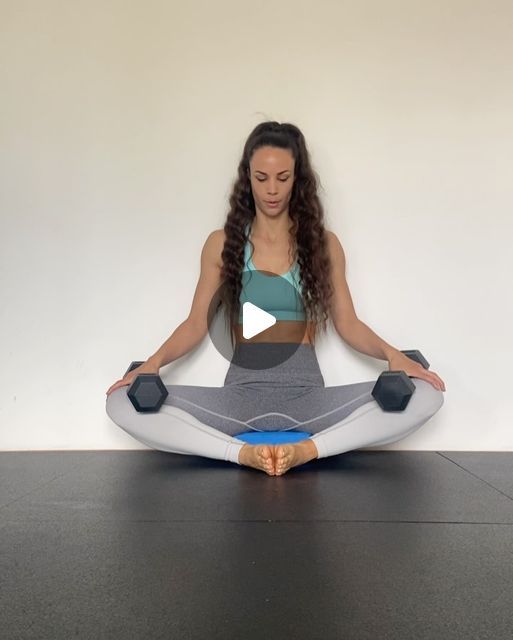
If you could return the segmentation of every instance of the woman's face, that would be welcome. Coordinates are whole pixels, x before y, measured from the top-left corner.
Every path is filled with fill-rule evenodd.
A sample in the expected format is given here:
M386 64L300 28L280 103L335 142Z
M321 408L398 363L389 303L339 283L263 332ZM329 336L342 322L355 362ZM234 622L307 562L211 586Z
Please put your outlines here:
M288 208L291 196L294 179L294 158L290 150L266 146L260 148L255 151L250 161L250 180L256 208L265 215L275 217L284 211L288 212ZM277 206L272 206L268 203L278 201Z

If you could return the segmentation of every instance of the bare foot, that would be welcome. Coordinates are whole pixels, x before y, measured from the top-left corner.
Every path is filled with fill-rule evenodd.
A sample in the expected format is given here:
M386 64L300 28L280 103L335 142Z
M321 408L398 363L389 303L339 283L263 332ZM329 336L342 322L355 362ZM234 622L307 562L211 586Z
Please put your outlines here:
M296 443L290 443L275 445L274 446L275 475L282 475L291 468L305 463L313 459L318 457L318 451L314 442L310 439L306 439Z
M274 465L271 447L265 444L252 445L244 444L239 453L239 463L245 465L268 472L268 475L274 475Z

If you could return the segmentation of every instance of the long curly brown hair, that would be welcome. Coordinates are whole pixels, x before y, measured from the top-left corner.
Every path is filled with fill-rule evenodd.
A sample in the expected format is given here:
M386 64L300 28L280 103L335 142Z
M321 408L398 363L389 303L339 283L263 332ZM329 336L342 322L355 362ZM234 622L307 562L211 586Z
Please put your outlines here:
M219 290L219 306L224 303L225 315L230 327L230 334L233 346L235 324L239 316L240 308L239 298L242 288L242 274L244 267L244 246L247 240L246 226L252 222L256 214L250 179L250 161L255 151L264 146L276 147L290 150L295 160L295 176L289 206L289 213L292 223L289 233L293 253L297 255L304 308L308 328L313 327L313 333L309 331L310 338L313 343L317 335L325 331L329 315L329 302L333 294L330 265L324 223L324 210L317 193L318 185L317 175L312 168L304 136L298 127L292 124L267 121L257 125L250 134L245 144L229 200L230 209L224 226L225 240L222 255L221 286ZM253 251L255 245L250 241Z

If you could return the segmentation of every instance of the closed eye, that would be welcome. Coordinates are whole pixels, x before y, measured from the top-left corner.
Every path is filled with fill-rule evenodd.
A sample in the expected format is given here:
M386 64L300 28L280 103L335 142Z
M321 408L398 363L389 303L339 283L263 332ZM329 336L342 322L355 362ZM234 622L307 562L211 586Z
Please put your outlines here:
M261 182L266 180L264 179L266 178L257 178L257 180ZM283 182L284 182L288 180L290 178L287 178L283 179L278 179Z

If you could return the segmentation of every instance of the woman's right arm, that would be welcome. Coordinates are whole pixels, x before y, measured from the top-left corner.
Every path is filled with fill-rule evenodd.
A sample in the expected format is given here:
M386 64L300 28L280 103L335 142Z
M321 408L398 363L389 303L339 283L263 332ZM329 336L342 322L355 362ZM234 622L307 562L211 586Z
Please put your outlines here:
M222 261L221 257L225 238L224 229L219 229L210 233L205 242L201 254L201 271L188 318L178 326L172 334L148 361L160 368L176 360L196 347L203 339L208 331L207 319L209 306L221 283L220 276Z
M201 272L188 318L180 324L172 334L152 356L139 367L126 374L123 379L116 381L107 391L108 396L117 388L131 384L135 377L141 373L159 373L159 369L186 354L197 346L208 332L208 310L212 299L220 285L220 275L222 263L222 251L224 244L224 229L212 231L204 244L201 256Z
M176 360L189 352L197 346L203 339L207 332L197 326L188 318L181 323L171 335L162 345L157 352L148 358L148 362L160 369L162 367Z

